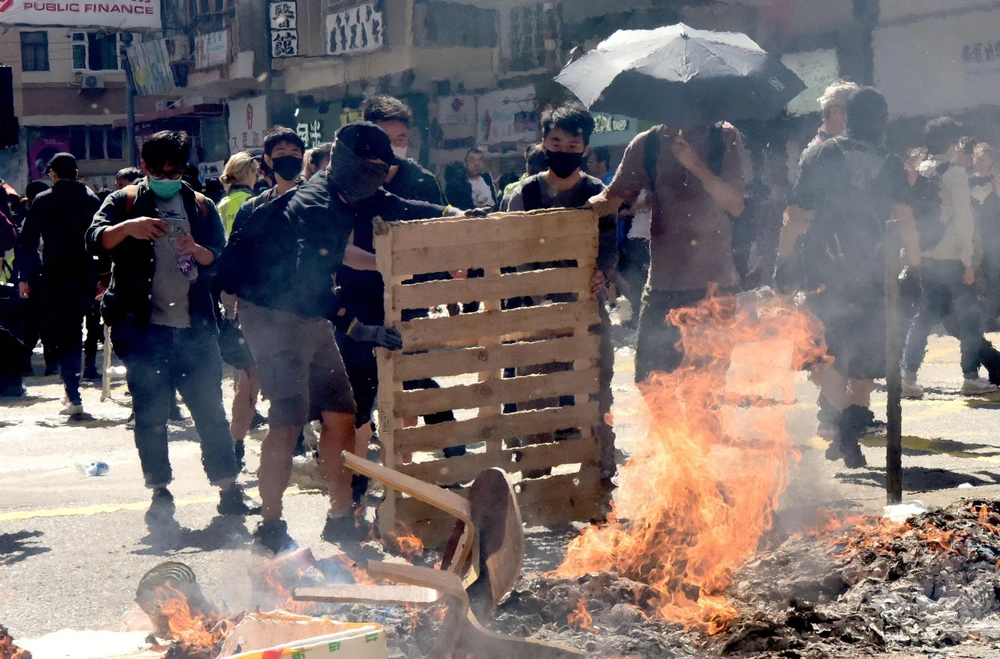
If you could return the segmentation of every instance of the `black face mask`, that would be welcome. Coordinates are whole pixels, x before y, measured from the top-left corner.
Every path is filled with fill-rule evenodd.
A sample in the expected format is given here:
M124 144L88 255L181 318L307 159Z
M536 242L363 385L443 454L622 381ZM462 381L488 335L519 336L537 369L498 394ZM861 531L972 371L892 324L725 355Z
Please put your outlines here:
M556 152L546 151L546 160L549 168L558 178L567 178L580 168L584 157L581 153L567 152Z
M390 166L384 163L376 163L358 156L347 147L338 143L334 148L328 168L329 174L329 180L333 187L349 204L353 206L375 195L384 183L389 172Z
M303 167L303 158L291 155L277 157L272 159L272 170L286 181L293 181L301 174Z

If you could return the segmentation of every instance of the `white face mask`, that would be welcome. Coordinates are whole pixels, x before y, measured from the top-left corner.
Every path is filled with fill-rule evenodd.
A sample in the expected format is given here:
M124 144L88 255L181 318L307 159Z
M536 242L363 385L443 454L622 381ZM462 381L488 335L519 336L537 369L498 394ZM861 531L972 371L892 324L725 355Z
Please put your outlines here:
M393 145L392 150L397 159L403 159L407 158L408 150L408 146L397 146Z

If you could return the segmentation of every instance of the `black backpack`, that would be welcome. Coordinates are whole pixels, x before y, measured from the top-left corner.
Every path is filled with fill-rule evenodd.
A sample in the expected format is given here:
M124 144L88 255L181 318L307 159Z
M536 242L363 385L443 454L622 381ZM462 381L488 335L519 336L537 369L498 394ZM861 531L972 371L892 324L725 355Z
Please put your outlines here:
M946 226L942 219L942 209L941 188L942 178L952 165L947 161L936 166L929 175L919 174L913 187L911 206L913 211L920 242L921 251L931 250L941 242L946 233Z
M275 198L266 198L262 194L246 202L251 208L251 215L240 228L235 228L218 260L216 271L216 283L221 291L232 294L238 294L248 275L247 263L254 263L257 244L263 241L273 241L275 237L267 234L271 219L284 211L297 189L293 188L290 192Z

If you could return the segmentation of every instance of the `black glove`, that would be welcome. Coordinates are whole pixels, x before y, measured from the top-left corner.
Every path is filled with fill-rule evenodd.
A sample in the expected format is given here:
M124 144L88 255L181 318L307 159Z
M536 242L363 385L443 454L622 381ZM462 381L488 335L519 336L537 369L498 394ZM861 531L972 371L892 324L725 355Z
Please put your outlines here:
M481 218L485 217L489 215L491 209L485 208L476 208L465 211L463 215L470 218Z
M403 345L402 338L398 330L381 326L371 325L365 325L356 321L348 330L347 336L358 342L365 343L371 343L392 350L397 350L401 349Z

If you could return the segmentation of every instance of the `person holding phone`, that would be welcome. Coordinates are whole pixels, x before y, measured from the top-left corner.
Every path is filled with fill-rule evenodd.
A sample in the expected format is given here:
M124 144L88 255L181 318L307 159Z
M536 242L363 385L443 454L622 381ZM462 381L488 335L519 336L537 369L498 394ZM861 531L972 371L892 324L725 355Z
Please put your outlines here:
M125 363L135 411L135 439L146 484L154 496L147 522L173 513L173 497L167 488L172 480L166 428L173 387L179 392L190 411L201 443L203 465L210 482L221 490L218 512L223 515L245 515L251 512L236 481L240 470L222 400L222 364L217 341L218 331L211 288L215 261L225 245L224 227L214 204L181 180L192 146L185 132L160 131L143 143L142 158L146 178L109 196L94 217L85 241L92 254L110 254L114 267L111 282L102 302L102 313L111 330L115 352Z

